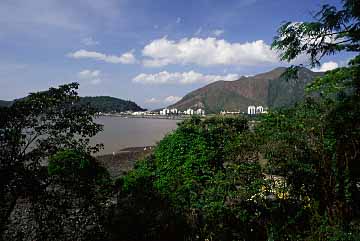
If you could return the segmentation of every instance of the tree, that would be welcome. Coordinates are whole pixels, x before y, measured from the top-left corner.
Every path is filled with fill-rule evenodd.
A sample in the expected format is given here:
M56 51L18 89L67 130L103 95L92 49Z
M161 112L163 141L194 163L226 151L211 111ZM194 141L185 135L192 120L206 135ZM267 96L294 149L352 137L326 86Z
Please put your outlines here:
M319 184L322 185L319 198L321 204L320 214L325 215L330 224L340 224L342 230L348 230L351 220L358 215L359 191L358 185L360 178L360 157L358 153L358 147L360 143L360 126L359 122L360 116L360 20L360 2L356 0L343 0L342 10L326 4L314 17L314 22L287 22L280 27L272 45L272 47L280 51L281 60L290 61L303 54L309 56L309 62L312 67L319 65L321 60L324 56L331 55L341 52L350 52L356 55L346 67L342 67L325 73L324 77L318 78L308 86L306 90L320 93L321 98L317 100L322 103L325 111L319 112L320 127L312 126L307 126L317 140L319 149L317 153L321 169L317 170ZM287 72L288 76L296 75L299 66L291 66ZM303 109L308 112L313 110ZM307 142L312 140L308 137ZM315 133L321 130L317 135Z
M280 55L281 59L287 61L293 60L301 54L307 54L310 58L310 63L312 67L320 64L320 59L326 55L332 55L341 51L354 52L360 52L360 21L360 3L356 0L343 0L343 9L337 11L336 7L328 5L324 5L320 11L314 15L316 21L312 22L286 22L279 28L278 33L273 42L272 47L282 51Z
M265 231L261 223L263 219L259 218L261 207L252 200L252 196L259 193L264 183L261 168L256 159L257 151L251 142L253 137L248 129L248 122L246 118L240 117L214 117L203 120L196 116L179 124L178 128L159 142L154 151L153 157L138 163L135 169L128 174L123 180L123 190L133 198L138 197L131 203L138 203L138 209L131 207L137 211L134 216L141 216L136 220L147 220L149 216L155 217L161 225L147 221L146 226L140 222L135 226L146 227L145 231L154 229L161 233L167 229L174 228L172 233L183 236L170 236L172 240L184 239L195 240L213 239L218 240L238 240L239 238L247 240L263 240ZM148 207L150 202L153 208L155 199L162 208L155 210ZM167 219L176 213L176 219ZM256 211L259 216L253 215ZM157 226L165 227L162 230ZM142 195L138 195L140 190Z
M16 213L16 207L25 202L30 208L34 215L42 213L44 206L52 206L52 215L60 215L56 206L56 201L52 204L50 200L60 200L55 192L57 180L54 176L59 176L58 170L63 170L50 165L49 173L45 168L49 161L53 164L52 160L60 160L59 155L64 154L64 150L77 150L77 153L86 153L84 161L89 160L88 153L96 152L102 145L89 146L89 138L102 130L102 126L93 122L94 110L89 106L78 104L79 100L76 90L79 86L76 82L56 88L51 88L47 91L32 93L28 96L15 102L9 107L0 108L0 198L1 205L0 222L1 232L5 234L0 237L9 237L9 223ZM33 235L40 235L35 239L42 240L47 240L52 230L49 226L41 228L43 218L38 215L34 225L29 224L27 229L38 227L39 232ZM11 238L22 240L21 230L14 230L18 232ZM63 155L63 161L69 162L74 161L70 155ZM64 178L71 174L62 172ZM80 174L75 172L74 176ZM76 182L71 183L76 186ZM26 238L35 238L29 236Z

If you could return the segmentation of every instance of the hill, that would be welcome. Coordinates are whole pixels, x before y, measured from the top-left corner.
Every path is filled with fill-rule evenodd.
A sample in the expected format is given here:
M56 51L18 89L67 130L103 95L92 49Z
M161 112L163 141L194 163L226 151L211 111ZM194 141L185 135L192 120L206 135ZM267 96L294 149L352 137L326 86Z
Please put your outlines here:
M233 111L242 111L246 112L249 105L261 105L269 107L278 107L289 106L304 98L304 88L306 84L310 82L316 77L322 75L322 73L313 72L305 68L299 69L299 79L286 81L281 76L285 71L286 67L280 67L268 72L249 77L243 77L234 81L217 81L189 93L176 103L168 107L177 108L183 111L188 108L201 108L205 109L207 113L217 113L222 110Z
M124 100L108 96L98 96L94 97L81 97L80 99L80 103L83 104L89 103L92 106L98 111L101 112L114 112L135 111L142 111L146 110L137 105L136 103L129 100Z
M8 101L0 100L0 107L3 107L6 106L4 107L9 106L12 104L12 101Z
M136 104L136 103L129 100L124 100L112 97L106 96L97 96L93 97L80 97L80 103L83 104L89 104L95 108L98 112L113 112L134 111L142 111L146 110L142 108ZM12 101L8 101L0 100L0 106L9 106L14 102Z

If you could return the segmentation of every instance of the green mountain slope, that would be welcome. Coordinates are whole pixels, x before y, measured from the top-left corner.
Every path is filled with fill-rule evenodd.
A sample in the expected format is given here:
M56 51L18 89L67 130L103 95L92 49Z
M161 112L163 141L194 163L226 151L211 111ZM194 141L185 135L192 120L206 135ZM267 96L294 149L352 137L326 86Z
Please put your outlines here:
M303 67L299 72L299 79L286 81L280 77L287 68L277 68L272 71L249 77L242 77L235 81L217 81L191 92L185 96L178 102L170 106L170 108L177 108L183 111L188 108L201 108L205 109L207 113L217 113L222 110L233 111L239 111L246 112L249 105L261 105L269 107L276 107L289 106L304 98L304 88L306 84L310 82L316 77L323 73L315 73Z
M89 104L94 107L97 111L102 112L114 112L133 111L142 111L146 110L144 109L139 106L134 102L128 100L124 100L117 98L106 96L96 96L94 97L80 97L80 103L83 104ZM0 100L0 106L7 106L11 105L14 101L6 101Z
M94 97L81 97L80 99L80 103L85 104L89 104L94 107L97 111L102 112L114 112L133 111L142 111L146 110L144 109L139 106L134 102L128 100L124 100L112 97L106 96L98 96Z

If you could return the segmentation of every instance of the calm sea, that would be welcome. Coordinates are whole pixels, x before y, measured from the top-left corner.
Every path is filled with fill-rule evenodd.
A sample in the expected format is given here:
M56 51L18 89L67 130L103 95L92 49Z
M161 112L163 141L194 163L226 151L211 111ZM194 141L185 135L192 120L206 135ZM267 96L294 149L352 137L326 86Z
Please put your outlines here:
M103 116L96 118L95 122L99 123L104 125L104 131L92 138L92 144L97 143L104 143L104 149L97 154L107 154L118 151L121 149L128 147L147 146L154 145L164 137L168 133L176 129L179 120L160 119L132 118L127 118Z

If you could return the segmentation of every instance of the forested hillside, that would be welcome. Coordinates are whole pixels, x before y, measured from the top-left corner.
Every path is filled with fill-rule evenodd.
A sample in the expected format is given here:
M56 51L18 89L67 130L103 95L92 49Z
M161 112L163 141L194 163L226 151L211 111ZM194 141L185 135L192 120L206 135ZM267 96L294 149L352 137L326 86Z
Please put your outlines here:
M282 75L286 70L286 68L276 68L275 70L249 77L242 77L238 80L232 81L217 81L201 88L191 92L183 97L180 101L169 107L174 107L183 110L190 108L201 108L205 109L207 113L218 113L223 110L232 111L237 111L246 112L249 105L260 105L273 108L293 106L297 102L303 100L305 96L304 87L318 77L322 75L322 73L313 72L303 67L299 70L297 78L291 78L286 81Z
M89 104L93 107L99 112L115 112L134 111L142 111L146 110L142 108L136 104L136 103L129 100L124 100L112 97L106 96L98 96L94 97L81 97L80 100L80 104Z
M136 103L129 100L123 100L118 98L107 96L96 96L94 97L80 97L80 104L90 104L96 111L101 112L114 112L135 111L143 111L146 110L142 108L136 104ZM9 106L15 101L4 101L0 100L0 106ZM17 99L19 100L14 100L17 101L22 99Z

